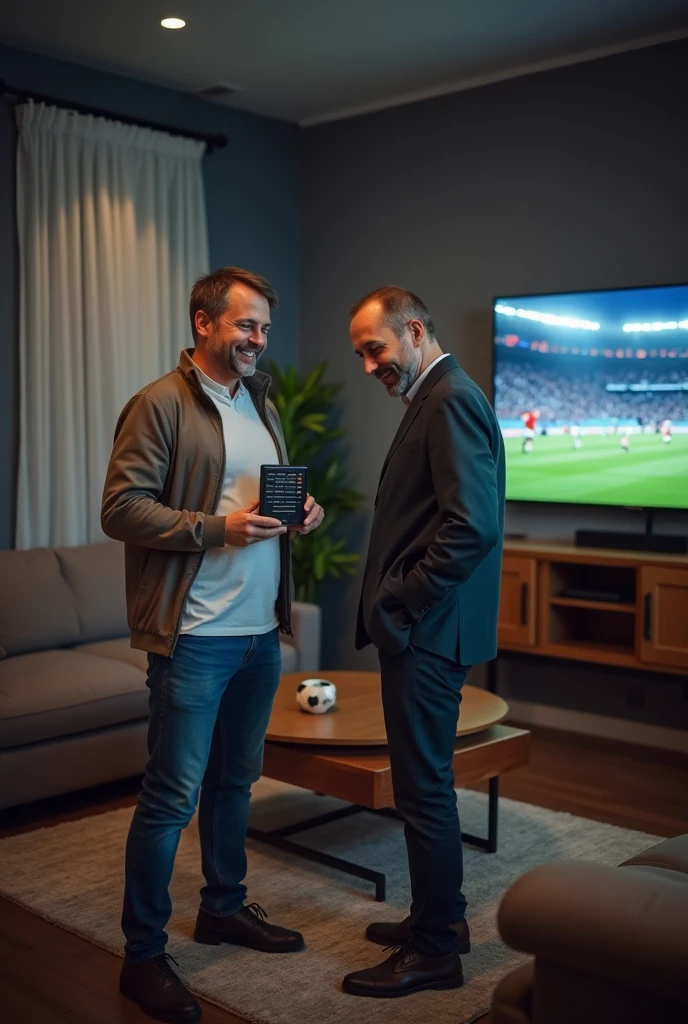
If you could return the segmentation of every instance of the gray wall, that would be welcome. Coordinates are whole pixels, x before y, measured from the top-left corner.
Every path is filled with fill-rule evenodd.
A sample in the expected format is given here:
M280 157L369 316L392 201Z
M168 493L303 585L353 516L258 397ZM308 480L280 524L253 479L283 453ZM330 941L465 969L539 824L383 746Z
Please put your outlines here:
M420 293L432 311L442 346L453 353L490 396L491 392L491 301L494 296L688 281L688 204L685 105L688 82L688 42L682 41L307 129L303 135L302 334L301 357L304 370L327 357L331 378L345 382L343 423L349 429L353 483L372 497L383 457L403 410L376 381L366 380L349 346L347 310L358 297L375 286L394 282ZM579 675L552 698L551 665L521 671L520 695L530 700L558 700L605 714L634 713L627 698L628 681L622 675L601 680L587 669L588 691L581 697ZM528 506L509 510L509 527L526 529L531 537L570 539L577 525L638 525L637 515L609 510ZM354 653L352 641L358 583L330 588L325 600L328 667L374 667L374 652ZM686 699L669 683L671 699L636 711L677 725L677 713L688 723ZM688 519L663 517L656 529L688 531ZM354 541L364 546L369 515L351 529Z
M277 289L281 300L271 338L271 355L282 363L298 361L299 327L299 235L300 229L299 130L295 125L226 109L184 94L0 45L0 75L9 84L176 126L229 135L229 146L204 158L204 177L212 267L232 263L246 266L266 275ZM13 546L17 440L17 262L15 216L15 133L12 103L0 99L0 366L0 549Z

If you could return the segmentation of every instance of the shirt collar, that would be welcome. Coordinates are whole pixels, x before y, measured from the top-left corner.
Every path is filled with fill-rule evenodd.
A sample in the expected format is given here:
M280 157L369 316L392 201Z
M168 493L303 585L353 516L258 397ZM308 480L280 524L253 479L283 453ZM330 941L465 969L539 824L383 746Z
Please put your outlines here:
M430 363L423 372L416 380L408 391L405 396L406 401L409 405L417 393L423 381L430 371L438 362L447 357L451 353L443 353Z
M183 375L194 385L200 385L200 369L193 358L194 348L188 348L181 351L178 368ZM270 375L257 369L253 375L241 380L243 393L257 395L268 391L271 381Z
M202 386L208 391L220 397L233 401L237 399L243 394L244 388L243 382L239 378L238 386L233 397L231 394L229 388L221 384L205 374L199 366L195 364Z

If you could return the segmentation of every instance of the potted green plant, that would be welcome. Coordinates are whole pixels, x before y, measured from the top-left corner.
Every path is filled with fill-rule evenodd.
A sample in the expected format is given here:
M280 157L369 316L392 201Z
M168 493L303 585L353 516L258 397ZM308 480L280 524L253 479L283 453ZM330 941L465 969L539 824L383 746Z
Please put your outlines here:
M347 549L346 539L337 536L339 526L345 514L356 510L364 499L363 495L347 486L343 456L337 443L345 434L344 430L333 425L333 404L342 384L324 382L327 365L324 361L303 378L293 366L283 369L273 362L267 367L272 379L270 396L279 413L291 464L308 466L308 488L325 510L325 518L320 528L305 536L296 533L293 538L293 571L297 601L314 601L318 585L327 578L355 574L359 555Z

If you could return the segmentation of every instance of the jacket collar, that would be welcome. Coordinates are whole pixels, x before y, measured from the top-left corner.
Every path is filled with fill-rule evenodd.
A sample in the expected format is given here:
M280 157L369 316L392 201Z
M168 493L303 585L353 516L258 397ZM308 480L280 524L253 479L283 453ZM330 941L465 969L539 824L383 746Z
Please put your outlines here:
M192 386L198 389L202 387L199 369L193 359L193 349L182 349L178 366L179 370ZM243 385L250 391L257 395L268 391L271 381L271 377L257 369L253 376L242 378Z
M417 402L424 400L430 392L437 381L448 371L459 368L459 364L451 353L444 353L442 357L433 365L425 378L422 382L418 391L414 396L409 407L410 409Z

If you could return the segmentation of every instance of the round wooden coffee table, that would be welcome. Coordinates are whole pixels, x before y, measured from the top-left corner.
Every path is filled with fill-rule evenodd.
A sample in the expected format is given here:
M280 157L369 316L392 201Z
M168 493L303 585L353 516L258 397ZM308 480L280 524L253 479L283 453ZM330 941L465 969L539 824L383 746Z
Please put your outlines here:
M385 900L385 873L295 841L295 835L366 810L396 816L390 762L381 702L379 673L372 672L323 672L283 674L267 732L263 773L269 778L346 801L346 806L269 830L249 827L248 836L281 850L374 883L376 901ZM496 695L476 687L464 686L453 763L456 785L488 780L488 836L478 836L462 832L463 840L489 852L497 851L499 774L528 763L528 732L501 723L508 713L507 703ZM295 701L298 683L312 677L330 680L337 686L337 706L323 715L312 715L301 710Z
M321 673L290 673L282 675L266 737L271 742L329 746L386 746L387 742L380 691L380 674L375 672L331 671ZM502 698L486 690L467 685L463 687L457 736L465 736L481 732L502 721L508 715L508 705ZM316 715L302 711L296 702L296 691L299 684L309 678L321 678L333 682L337 688L337 705L327 713Z

